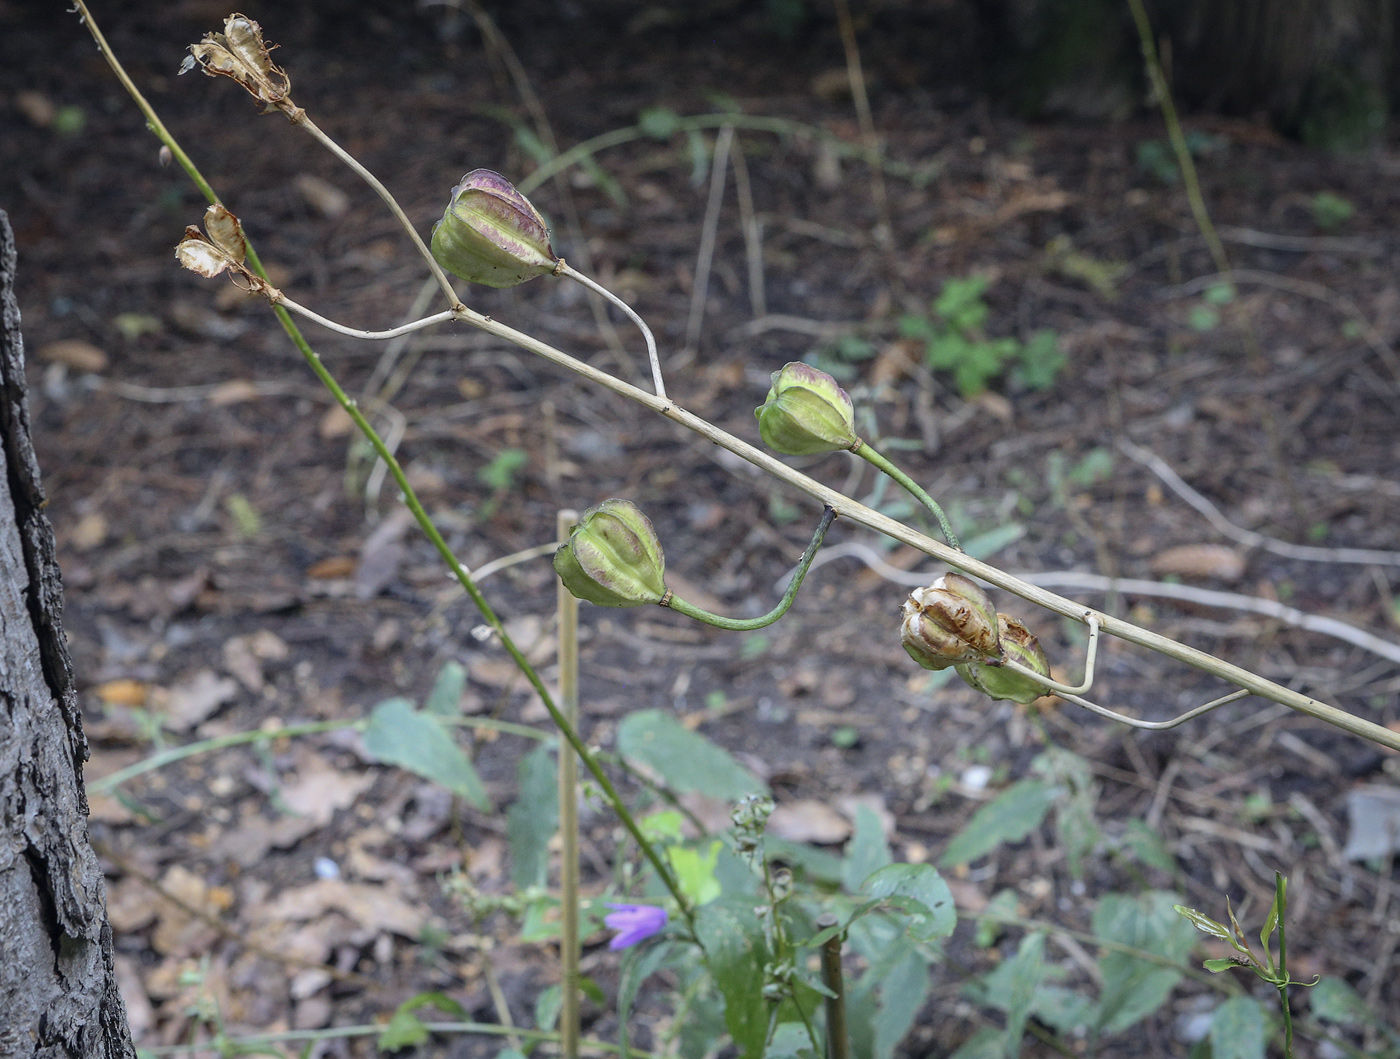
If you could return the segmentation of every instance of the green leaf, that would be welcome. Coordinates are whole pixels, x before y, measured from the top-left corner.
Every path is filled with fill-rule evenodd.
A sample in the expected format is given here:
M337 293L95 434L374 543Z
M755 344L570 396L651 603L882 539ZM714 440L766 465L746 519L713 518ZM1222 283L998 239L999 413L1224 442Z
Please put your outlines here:
M1174 875L1178 868L1176 861L1161 837L1148 826L1142 819L1132 819L1128 823L1123 836L1123 843L1141 863L1149 867L1155 868Z
M862 884L873 872L890 864L893 859L884 835L883 826L879 815L870 805L858 804L856 811L854 834L848 845L843 863L842 882L847 891L854 893L860 889Z
M439 784L482 810L489 810L490 804L480 779L470 759L456 742L451 731L434 715L419 711L405 698L391 698L374 707L363 737L367 751L378 760L404 768Z
M992 897L983 911L985 916L978 921L975 939L975 943L980 947L986 948L993 944L1004 932L1006 926L995 917L1002 916L1016 916L1019 911L1019 902L1017 892L1013 889L1007 888L999 891Z
M394 1051L410 1046L425 1043L430 1033L427 1028L414 1012L425 1006L431 1006L459 1018L467 1018L467 1013L460 1003L440 992L433 991L418 994L400 1004L378 1038L377 1048L386 1051Z
M563 1002L562 990L560 985L556 984L548 987L541 991L536 998L534 1008L535 1028L545 1032L552 1031L557 1022Z
M979 1030L953 1053L950 1059L1005 1059L1005 1036L1002 1030L984 1028Z
M716 986L723 998L725 1024L741 1056L747 1059L760 1059L767 1034L769 1004L763 999L764 966L769 958L763 932L751 902L716 902L698 908L696 916L696 934L705 954L706 962Z
M507 810L507 835L511 856L511 880L518 889L546 885L549 862L549 843L558 829L559 819L557 768L553 749L548 745L540 745L524 756L517 766L519 797Z
M1229 941L1231 937L1229 929L1223 925L1198 911L1181 905L1174 905L1173 910L1188 920L1199 930L1218 939Z
M649 767L661 776L669 787L678 792L697 791L718 799L735 800L749 793L767 793L767 786L739 764L728 752L704 736L686 728L669 713L653 709L633 713L624 718L617 733L617 748L624 757Z
M671 942L662 941L650 946L634 946L626 951L619 974L617 1001L618 1032L621 1054L626 1057L628 1050L630 1013L638 992L645 979L659 969L672 952Z
M486 465L478 469L477 478L495 492L509 491L515 483L518 472L528 463L528 455L523 449L507 448L502 450Z
M910 918L907 927L912 936L924 941L951 935L956 926L957 918L953 898L947 883L930 864L894 864L877 870L862 883L861 890L875 900L902 898L914 903L915 916Z
M1179 963L1187 959L1197 939L1194 927L1174 911L1174 895L1160 891L1150 891L1137 897L1114 893L1107 894L1100 901L1092 920L1093 933L1105 939L1153 953ZM1168 998L1181 976L1179 972L1120 952L1106 952L1098 961L1104 982L1095 1021L1103 1033L1120 1032L1158 1009Z
M1006 1059L1018 1059L1026 1022L1031 1012L1037 990L1046 974L1043 960L1044 944L1044 935L1038 932L1029 934L1022 938L1009 972L1010 995L1007 1010L1006 1039Z
M910 950L886 973L878 987L878 1005L873 1019L875 1059L889 1059L912 1027L931 988L928 963L918 952Z
M1058 788L1040 779L1025 779L1014 784L992 801L979 809L961 832L952 839L940 860L941 866L948 867L968 863L984 855L1002 843L1020 841L1041 824L1059 792Z
M1060 352L1058 335L1054 331L1042 330L1036 332L1028 342L1019 351L1017 376L1025 386L1032 390L1044 390L1050 388L1067 362L1064 354Z
M1243 965L1234 960L1225 958L1203 960L1203 966L1209 971L1213 973L1220 973L1224 971L1241 968Z
M817 1059L813 1054L811 1038L805 1026L800 1022L783 1022L778 1025L764 1054L764 1059Z
M1258 1001L1251 997L1242 996L1229 999L1216 1010L1208 1034L1212 1050L1212 1059L1264 1059L1268 1028L1266 1017Z
M422 1021L411 1011L401 1007L393 1015L380 1034L377 1043L377 1048L382 1051L392 1052L407 1047L421 1044L427 1041L429 1033Z
M1344 1026L1359 1027L1371 1024L1376 1021L1362 997L1349 985L1341 979L1331 976L1322 978L1308 993L1311 1014L1318 1019L1336 1023Z
M644 109L639 115L638 126L644 134L658 140L667 140L680 128L681 117L674 111L662 105Z
M440 717L455 718L461 713L461 700L467 675L464 667L454 660L449 660L442 667L424 706L426 712Z
M682 892L696 906L706 905L720 896L722 888L715 874L722 843L718 840L714 840L703 855L699 850L679 845L668 847L665 851Z

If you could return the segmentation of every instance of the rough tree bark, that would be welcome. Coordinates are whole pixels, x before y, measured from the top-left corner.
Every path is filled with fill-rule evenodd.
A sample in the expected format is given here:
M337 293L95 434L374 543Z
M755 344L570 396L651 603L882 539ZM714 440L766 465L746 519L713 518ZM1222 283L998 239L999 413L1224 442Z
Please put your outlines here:
M107 919L102 871L89 841L81 766L88 756L61 622L62 592L51 525L42 510L45 501L30 437L19 312L14 293L16 250L8 216L0 210L0 473L0 1057L131 1059L135 1056L125 1011L115 980L112 935Z

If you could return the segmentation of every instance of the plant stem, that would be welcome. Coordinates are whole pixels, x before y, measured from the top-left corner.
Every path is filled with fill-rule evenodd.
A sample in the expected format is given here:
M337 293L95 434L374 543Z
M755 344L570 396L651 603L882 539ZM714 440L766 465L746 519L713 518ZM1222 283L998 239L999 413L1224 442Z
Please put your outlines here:
M246 1037L142 1048L142 1054L161 1057L201 1051L217 1051L221 1054L247 1054L246 1050L263 1044L301 1042L376 1036L384 1032L384 1025L359 1025L307 1030L292 1030ZM514 1035L528 1042L559 1042L560 1033L515 1028L490 1023L468 1022L430 1022L423 1025L429 1032L445 1034L452 1033L503 1036ZM616 1053L621 1050L617 1044L594 1039L580 1040L581 1047L604 1053ZM638 1059L660 1059L652 1053L631 1049L630 1054Z
M456 318L451 309L390 329L379 331L372 331L353 328L338 323L322 316L292 300L279 290L267 296L274 305L280 305L326 328L341 334L366 340L388 340L441 323L447 322Z
M363 727L367 722L363 719L342 719L294 725L273 729L262 729L233 733L163 750L108 775L87 783L87 792L92 795L103 795L131 779L193 756L234 746L271 741L275 739L321 733L346 728Z
M751 631L771 625L782 617L791 606L811 564L835 516L834 510L827 505L812 539L794 571L784 594L777 606L767 614L753 619L735 619L713 614L674 596L670 596L661 604L680 613L713 626L732 631Z
M833 995L825 998L827 1018L828 1059L849 1059L848 1036L844 998L844 984L841 961L842 934L838 932L825 940L822 950L822 967L824 984ZM835 926L839 919L828 912L817 920L819 930Z
M577 761L571 748L562 746L559 751L558 784L561 848L560 874L561 884L561 1007L560 1012L561 1052L565 1059L577 1059L580 1027L579 985L580 981L579 896L579 829L577 788L578 782ZM572 725L578 726L579 707L578 601L560 582L557 587L559 683L561 708ZM577 511L565 509L558 512L558 537L565 539L579 518Z
M1150 21L1141 0L1127 0L1136 28L1151 87L1163 117L1183 181L1193 216L1219 272L1230 282L1232 269L1227 255L1207 210L1192 157L1155 47Z
M867 443L862 442L854 453L888 475L920 501L936 518L947 541L955 549L961 552L962 548L943 510L917 483L885 457Z
M1285 1032L1285 1059L1292 1059L1293 1031L1290 1002L1288 995L1289 976L1287 966L1286 931L1285 925L1287 904L1287 880L1281 872L1276 871L1276 894L1277 918L1276 923L1279 940L1278 980L1276 984L1279 994Z
M666 393L655 338L650 328L639 314L630 307L624 300L604 286L570 266L561 259L559 267L559 274L573 280L600 295L619 308L638 326L646 342L656 395L665 399Z
M663 858L642 831L609 778L555 702L536 670L517 646L471 576L452 551L419 500L396 457L358 407L358 403L346 393L303 336L287 309L273 304L273 313L314 374L349 416L389 469L412 515L545 706L557 728L578 755L597 782L605 798L676 901L687 923L694 929L693 909ZM196 183L211 202L218 202L216 194L178 145L125 72L94 23L83 1L76 0L91 33L125 88L148 117L153 132L183 160ZM457 302L453 294L455 313L473 323L490 320ZM266 282L266 274L250 241L246 261Z
M462 304L444 270L438 263L411 222L388 189L365 167L316 125L304 111L298 108L288 115L293 124L300 125L375 190L391 211L424 259L437 283L448 298L453 309L461 308Z

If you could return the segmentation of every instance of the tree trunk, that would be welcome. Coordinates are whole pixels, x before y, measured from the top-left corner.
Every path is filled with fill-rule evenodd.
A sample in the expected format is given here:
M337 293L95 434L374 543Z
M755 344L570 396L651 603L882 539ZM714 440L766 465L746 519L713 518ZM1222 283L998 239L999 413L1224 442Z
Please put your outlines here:
M81 768L87 752L61 620L62 592L51 525L42 511L45 501L30 437L19 310L14 295L16 249L7 214L0 210L0 720L0 1056L82 1057L86 1059L132 1059L134 1052L124 1008L115 980L112 935L107 919L102 871L89 842Z

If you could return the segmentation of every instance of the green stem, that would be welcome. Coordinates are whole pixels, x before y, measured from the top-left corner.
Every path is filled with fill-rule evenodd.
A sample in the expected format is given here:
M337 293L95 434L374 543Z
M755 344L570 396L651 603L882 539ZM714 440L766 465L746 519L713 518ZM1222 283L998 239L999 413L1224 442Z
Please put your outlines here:
M791 606L811 564L835 516L834 510L827 505L812 539L802 557L779 604L766 615L751 619L735 619L713 614L672 595L661 604L680 613L713 626L732 631L750 631L765 627L779 620Z
M1168 134L1183 180L1191 210L1218 270L1229 282L1232 269L1223 245L1209 217L1192 157L1157 54L1149 18L1141 0L1127 0L1134 21L1151 87L1166 124Z
M642 831L604 771L555 702L541 678L507 632L503 624L472 578L469 570L460 563L422 505L395 456L358 407L357 402L347 394L308 343L288 311L278 304L272 310L314 374L349 416L387 466L401 492L404 503L526 679L539 696L554 723L597 782L611 808L647 858L678 905L687 922L693 926L693 910L666 863ZM147 119L153 132L173 153L211 203L219 201L216 194L162 123L126 73L95 24L83 0L76 0L85 22L106 59ZM264 280L268 279L250 242L247 249L247 263Z
M314 734L345 728L362 727L366 722L362 719L343 719L294 725L273 729L262 729L233 733L163 750L86 785L88 793L94 795L106 794L131 779L193 756L234 746L265 742L280 738Z
M885 457L867 443L862 441L854 453L888 475L920 501L936 518L947 541L955 549L962 552L962 548L941 506L935 501L913 480Z
M171 1056L200 1050L229 1049L222 1054L238 1054L245 1049L265 1044L299 1042L377 1036L384 1032L384 1025L359 1025L307 1030L294 1030L236 1038L223 1038L219 1040L142 1048L142 1054L154 1056ZM430 1022L423 1025L431 1033L455 1033L500 1036L514 1035L529 1042L560 1042L560 1033L508 1027L496 1024L472 1022ZM619 1045L595 1039L584 1039L579 1042L582 1048L608 1053L621 1052ZM652 1053L631 1049L630 1054L641 1059L659 1059Z
M561 1002L559 1021L563 1059L578 1059L580 1028L579 848L578 787L577 759L567 748L561 748L558 761L559 826L561 842L560 867L560 924ZM576 726L579 714L578 600L559 582L556 601L560 699L568 720ZM558 535L564 538L579 517L576 511L565 509L558 512Z
M1286 933L1285 925L1287 902L1286 894L1287 880L1282 873L1276 871L1276 888L1277 926L1279 941L1278 979L1276 984L1279 994L1285 1030L1285 1059L1292 1059L1293 1031L1290 1002L1288 995L1289 976L1287 966Z

